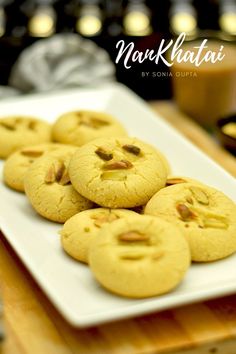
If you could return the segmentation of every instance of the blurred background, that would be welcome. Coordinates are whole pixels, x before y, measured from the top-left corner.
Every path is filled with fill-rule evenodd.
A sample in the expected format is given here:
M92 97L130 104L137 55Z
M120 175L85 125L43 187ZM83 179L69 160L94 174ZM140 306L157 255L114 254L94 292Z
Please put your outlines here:
M207 30L216 31L228 41L235 43L236 37L236 0L197 0L193 1L187 0L128 0L124 1L118 0L24 0L0 0L0 85L7 85L11 69L22 51L35 42L41 39L50 37L57 33L77 33L86 39L90 39L107 51L114 63L117 52L115 45L119 39L124 39L126 43L134 40L136 49L143 51L148 48L157 49L161 40L176 36L181 32L185 31L190 39L194 39L200 31ZM168 75L156 78L151 77L141 78L141 71L167 71L166 66L153 64L149 62L133 65L131 70L125 70L121 61L116 67L116 74L117 80L125 84L145 99L168 99L172 97L171 83Z

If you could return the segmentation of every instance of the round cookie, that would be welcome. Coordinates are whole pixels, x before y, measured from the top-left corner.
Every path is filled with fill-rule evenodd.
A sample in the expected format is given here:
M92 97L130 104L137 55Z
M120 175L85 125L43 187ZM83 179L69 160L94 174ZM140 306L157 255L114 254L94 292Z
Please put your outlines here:
M120 219L108 224L102 226L100 232L91 245L89 253L89 265L96 279L107 289L117 294L124 296L138 298L148 297L162 294L168 292L177 286L183 278L190 264L190 253L188 244L178 228L163 220L155 217L135 215Z
M107 137L114 136L123 136L127 134L123 126L114 118L110 115L106 113L102 112L91 111L85 110L79 110L81 111L68 112L59 117L55 123L52 128L52 134L53 140L59 142L67 144L71 144L79 146L83 145L97 138Z
M9 156L6 160L4 164L3 175L4 181L6 185L15 190L22 192L24 192L24 178L27 170L35 160L42 156L47 152L52 151L56 151L59 149L63 149L69 145L58 144L54 143L44 143L46 144L33 145L21 148Z
M183 233L190 246L193 261L204 262L217 260L228 256L236 251L236 204L221 192L206 185L193 183L181 183L163 189L154 195L147 204L145 208L145 214L154 215L158 216L166 220L179 227Z
M44 121L37 119L33 117L17 116L10 116L8 117L0 118L0 158L5 158L15 151L22 147L29 145L34 145L46 142L50 142L51 138L51 125Z
M104 207L113 208L131 208L146 204L149 199L161 188L165 186L167 172L164 164L157 151L152 147L136 138L122 137L124 138L117 138L97 139L81 147L72 157L69 167L69 174L73 185L77 191L85 197Z
M88 254L90 246L94 240L98 233L102 225L106 223L110 223L118 219L126 217L130 215L136 215L136 213L132 211L123 209L117 209L95 208L95 209L83 211L73 216L65 223L61 232L61 241L63 249L71 256L76 259L82 262L88 263Z
M67 170L68 170L68 165L72 155L78 149L68 145L62 152L61 150L47 153L32 164L32 165L26 172L24 184L25 192L33 208L42 216L50 220L62 223L80 211L92 208L93 203L82 196L71 185Z

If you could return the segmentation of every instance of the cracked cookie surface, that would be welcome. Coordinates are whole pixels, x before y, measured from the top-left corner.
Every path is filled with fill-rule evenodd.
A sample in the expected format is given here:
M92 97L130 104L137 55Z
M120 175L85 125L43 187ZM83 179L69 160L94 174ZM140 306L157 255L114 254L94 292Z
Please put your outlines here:
M88 254L90 246L93 242L98 233L102 226L107 223L111 223L116 220L126 217L130 215L136 215L136 213L132 211L123 209L117 209L95 208L95 209L83 211L73 216L65 223L61 232L61 243L64 250L72 257L84 263L88 263Z
M165 221L159 218L148 216L133 215L102 226L100 232L91 245L89 253L89 265L96 279L107 289L117 294L124 296L138 298L148 297L162 294L168 292L177 286L183 278L190 264L190 253L188 244L181 232L176 227Z
M79 146L83 145L94 139L98 138L114 136L123 136L127 135L123 125L110 115L102 112L83 110L66 113L60 116L54 124L52 128L52 136L54 141L67 144L71 144Z
M42 216L48 219L56 222L63 223L75 214L83 210L92 208L93 203L79 194L71 185L68 173L68 165L72 155L78 149L69 145L62 150L50 152L46 153L36 161L32 165L26 172L24 183L25 192L33 208Z
M156 149L136 138L122 137L124 138L117 138L97 139L83 146L74 154L69 166L69 173L72 183L76 190L87 198L104 207L113 208L130 208L146 204L149 199L161 188L165 186L167 173L166 167Z
M33 145L24 147L10 155L5 161L4 165L3 174L4 181L6 185L15 190L22 192L24 192L24 178L27 170L38 158L42 156L46 153L51 151L55 151L60 149L64 150L68 145L49 143L45 144Z
M37 119L33 117L17 116L10 116L8 117L0 118L0 158L5 158L9 156L9 155L22 147L29 145L34 145L51 141L51 125L45 121Z
M155 194L147 204L144 213L158 216L178 226L184 234L186 239L189 243L193 261L204 262L217 260L228 256L236 251L236 204L221 192L213 188L203 184L187 183L180 183L165 188Z

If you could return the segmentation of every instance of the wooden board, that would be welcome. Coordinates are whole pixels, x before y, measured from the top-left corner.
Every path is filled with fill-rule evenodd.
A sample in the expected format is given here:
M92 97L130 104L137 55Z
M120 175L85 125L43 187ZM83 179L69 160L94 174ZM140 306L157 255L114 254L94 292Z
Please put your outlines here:
M209 353L236 354L236 295L179 308L130 320L116 322L84 330L75 329L68 325L44 295L8 244L0 235L0 279L4 305L4 315L7 337L2 348L2 354L142 354L167 353L204 354ZM164 102L152 104L152 106L195 143L223 166L236 177L236 159L220 148L202 129L178 112L173 104Z

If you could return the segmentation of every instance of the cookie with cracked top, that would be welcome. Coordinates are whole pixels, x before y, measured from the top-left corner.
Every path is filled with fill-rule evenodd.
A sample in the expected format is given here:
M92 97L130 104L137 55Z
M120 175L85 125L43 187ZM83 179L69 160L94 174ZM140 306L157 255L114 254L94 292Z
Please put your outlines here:
M67 145L63 150L46 153L36 161L32 165L26 172L24 183L25 193L34 209L42 216L48 219L59 223L63 223L75 214L83 210L89 209L93 207L93 203L79 194L72 186L70 180L68 173L68 165L71 158L77 149L78 148Z
M64 150L63 149L69 145L67 145L52 143L45 143L43 144L26 146L18 150L12 154L5 160L3 172L3 176L5 184L9 187L20 192L24 192L24 178L27 170L38 158L42 156L46 153L51 151L55 151L60 149Z
M14 116L4 117L0 118L0 158L4 159L14 152L22 147L29 145L34 145L51 141L51 125L43 120L37 119L33 117L22 116Z
M80 146L85 144L92 140L99 138L105 137L116 136L123 136L127 135L125 129L119 121L109 114L102 112L86 110L78 110L80 111L67 112L60 116L54 124L52 128L52 136L54 141L66 144L70 144Z
M91 245L89 253L89 265L95 277L101 285L110 291L123 296L137 298L141 298L159 295L169 292L177 286L183 278L190 265L191 258L188 244L181 232L177 227L157 217L138 215L130 215L125 218L120 219L101 227L100 232Z
M190 246L192 258L193 261L202 262L214 261L229 256L236 251L236 206L234 202L223 193L216 189L203 184L203 183L188 182L186 183L181 183L170 186L161 190L154 195L147 204L144 211L145 214L158 216L166 220L179 227L183 233Z
M115 138L97 139L81 147L77 151L73 156L69 165L69 173L72 184L77 191L85 197L104 207L113 208L131 208L146 204L151 197L160 189L165 186L167 174L166 165L156 149L136 138L121 137Z
M64 224L63 228L60 233L61 235L61 243L64 250L72 257L84 263L88 263L88 256L90 247L102 226L107 223L111 223L116 220L126 217L130 215L136 215L136 213L132 211L123 209L115 209L99 208L95 208L95 209L83 211L73 216Z

